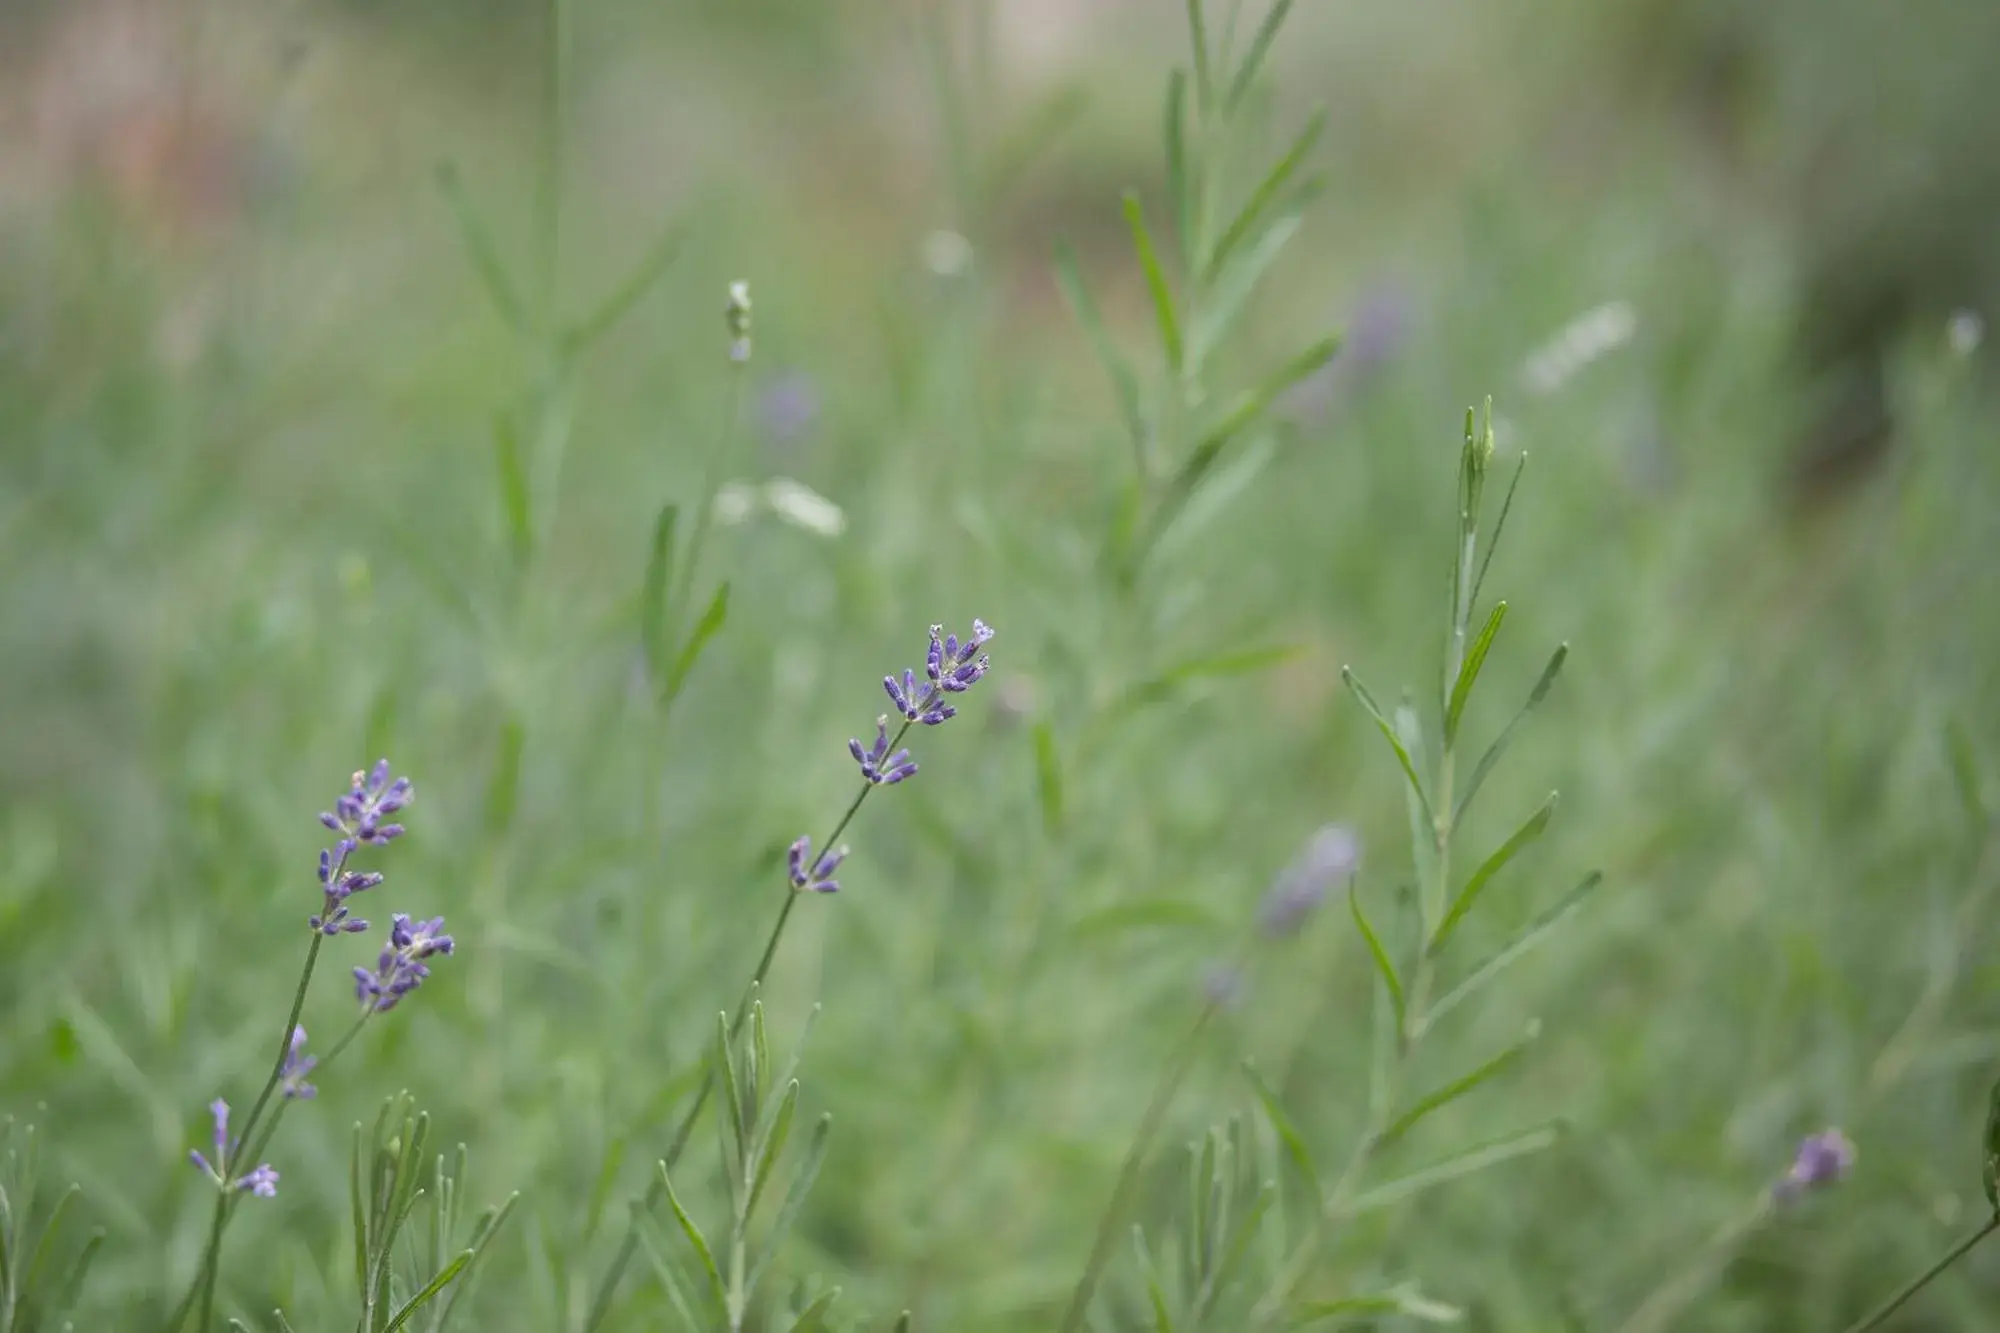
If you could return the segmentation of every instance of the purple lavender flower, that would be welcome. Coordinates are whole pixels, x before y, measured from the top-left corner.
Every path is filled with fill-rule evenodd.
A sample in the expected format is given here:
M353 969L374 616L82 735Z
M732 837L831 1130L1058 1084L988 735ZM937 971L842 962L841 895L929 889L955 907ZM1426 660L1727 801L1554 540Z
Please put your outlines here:
M401 998L418 987L431 974L425 960L436 954L451 954L454 948L452 936L441 933L443 917L414 924L408 915L398 913L393 916L389 941L383 948L374 971L358 967L354 969L357 1001L377 1013L393 1009Z
M1773 1189L1774 1195L1781 1200L1789 1200L1816 1189L1837 1183L1851 1170L1857 1156L1856 1147L1839 1129L1830 1128L1822 1132L1807 1136L1800 1143L1790 1168Z
M1361 849L1357 835L1346 825L1335 824L1322 827L1268 889L1258 912L1257 927L1265 937L1275 939L1293 935L1320 905L1332 887L1352 876L1358 867Z
M341 836L333 847L320 852L318 874L323 894L322 912L309 918L309 928L328 936L366 931L368 921L351 916L347 898L384 882L381 873L348 870L348 858L362 845L382 846L405 832L403 825L386 821L409 804L415 795L408 777L391 780L389 762L384 758L368 773L358 771L352 776L350 790L337 799L334 810L320 814L320 821Z
M307 1034L302 1025L293 1029L288 1052L281 1067L280 1075L282 1096L286 1099L308 1100L316 1097L317 1087L305 1080L317 1064L317 1058L305 1053Z
M782 446L796 442L814 427L821 413L821 396L813 379L804 373L792 372L780 375L762 388L757 397L757 414L764 434L771 443Z
M891 754L886 715L878 718L878 735L872 747L864 748L858 739L850 739L850 752L860 766L862 775L867 782L878 785L892 785L914 775L919 770L906 747Z
M815 861L811 861L811 842L810 837L802 836L791 845L788 855L788 870L790 882L795 890L828 893L838 892L839 884L832 876L840 864L846 858L849 849L845 846L829 849Z
M266 1162L240 1177L230 1180L225 1174L231 1165L229 1158L241 1142L232 1140L228 1131L230 1109L226 1101L218 1098L209 1107L213 1120L213 1161L197 1149L190 1152L191 1161L221 1189L246 1191L265 1198L275 1197L279 1174Z
M884 689L898 711L907 721L936 726L956 715L956 708L944 701L944 695L966 692L990 670L990 659L979 651L995 634L984 622L975 618L971 635L962 642L954 635L944 635L942 626L931 626L924 681L919 682L913 670L904 670L900 683L895 676L884 677Z

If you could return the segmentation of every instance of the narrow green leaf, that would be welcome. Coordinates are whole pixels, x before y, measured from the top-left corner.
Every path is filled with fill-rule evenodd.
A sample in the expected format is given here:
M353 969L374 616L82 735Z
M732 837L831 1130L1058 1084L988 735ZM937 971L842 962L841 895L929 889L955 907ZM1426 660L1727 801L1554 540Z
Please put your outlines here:
M528 325L522 302L516 293L487 226L471 202L455 164L447 161L437 165L436 181L457 223L463 248L490 301L509 328L518 333L526 333Z
M752 1025L752 1038L750 1053L755 1062L748 1088L749 1112L745 1117L746 1125L754 1128L760 1121L769 1087L772 1069L764 1011L761 999L753 1002L751 1009Z
M571 326L564 338L574 351L586 350L621 323L654 286L678 256L685 242L687 229L683 223L675 222L664 227L645 254L621 283L613 289L593 311Z
M778 1086L787 1086L796 1081L797 1074L807 1042L821 1012L821 1006L815 1003L807 1015L786 1066L777 1079Z
M824 1162L832 1116L823 1113L815 1126L804 1157L794 1178L778 1215L764 1241L764 1250L750 1273L745 1290L747 1296L754 1291L770 1260L777 1254L803 1206Z
M1447 1183L1514 1159L1554 1147L1569 1129L1565 1121L1553 1121L1456 1151L1432 1163L1357 1195L1339 1211L1344 1218L1385 1208L1440 1184Z
M1171 665L1151 679L1132 688L1134 694L1149 695L1163 693L1175 686L1196 680L1226 678L1254 674L1299 657L1305 651L1302 644L1281 644L1189 658Z
M678 1197L665 1164L661 1161L658 1165L658 1174L663 1184L670 1207L701 1264L710 1285L711 1292L720 1308L728 1308L727 1289L707 1240Z
M586 1239L596 1235L616 1184L628 1141L624 1135L612 1139L606 1146L588 1203L584 1233Z
M800 1083L795 1079L790 1081L781 1095L776 1115L769 1133L761 1144L752 1184L745 1204L743 1216L748 1219L753 1216L774 1168L779 1160L787 1142L800 1093Z
M1279 1198L1280 1192L1276 1181L1266 1181L1258 1189L1252 1203L1243 1220L1235 1229L1235 1234L1227 1252L1211 1278L1198 1293L1194 1313L1197 1323L1204 1319L1220 1297L1228 1291L1266 1217Z
M1183 272L1190 270L1197 240L1193 233L1192 192L1190 188L1185 134L1187 77L1185 70L1177 66L1170 72L1163 113L1163 133L1166 161L1166 185Z
M1135 900L1096 910L1081 917L1070 928L1071 937L1078 939L1092 939L1144 929L1172 928L1209 931L1221 929L1223 918L1213 909L1196 901L1155 897Z
M1266 1116L1304 1182L1316 1199L1323 1193L1309 1147L1285 1111L1275 1092L1251 1063L1245 1060L1242 1067L1257 1096Z
M1984 1192L1996 1218L2000 1218L2000 1081L1996 1081L1989 1094L1989 1109L1984 1132L1984 1156L1982 1176Z
M1135 1224L1132 1229L1135 1257L1153 1314L1153 1327L1156 1333L1173 1333L1174 1325L1169 1301L1158 1269L1145 1238L1143 1226Z
M1060 759L1057 751L1053 725L1048 719L1036 722L1032 730L1037 776L1037 793L1045 831L1052 836L1059 832L1063 824L1064 794Z
M107 1233L103 1227L94 1228L76 1257L72 1260L56 1300L49 1312L52 1316L61 1317L73 1310L80 1299L91 1267L102 1249Z
M228 1328L238 1333L253 1333L249 1326L236 1317L231 1317L226 1320Z
M1348 897L1353 918L1368 948L1391 1004L1399 1041L1406 1025L1406 1004L1404 992L1394 964L1383 942L1369 920L1360 902L1357 887L1350 883Z
M1151 548L1161 554L1187 549L1208 525L1247 494L1280 453L1274 432L1256 430L1228 464L1212 470L1182 499L1175 497L1175 509L1158 524Z
M525 567L533 555L534 539L531 517L531 501L520 438L512 416L504 413L496 417L494 430L495 460L504 531L507 539L509 555L517 570Z
M1485 580L1506 525L1516 493L1528 460L1528 455L1524 450L1519 456L1492 533L1488 541L1478 574L1474 582L1471 596L1467 603L1468 609L1476 607Z
M912 1314L908 1311L902 1311L897 1319L892 1329L892 1333L911 1333L912 1327Z
M486 1209L474 1227L469 1248L471 1255L463 1280L454 1286L434 1327L433 1333L441 1333L449 1324L459 1301L472 1286L474 1275L489 1249L493 1240L512 1213L521 1195L517 1191L512 1193L499 1206Z
M1247 304L1248 297L1302 225L1302 216L1295 212L1276 220L1240 260L1223 272L1189 326L1187 359L1189 377L1199 376L1209 358L1226 337Z
M841 1293L841 1289L836 1287L823 1292L804 1309L790 1327L790 1333L815 1333L826 1329L826 1314Z
M1108 336L1100 311L1083 280L1075 253L1067 243L1060 243L1056 249L1055 270L1058 285L1098 359L1112 382L1132 445L1143 454L1146 430L1137 378Z
M666 640L666 627L669 622L667 596L675 555L674 544L678 507L667 503L659 511L654 525L642 587L640 609L640 643L656 685L666 679L670 646Z
M1426 827L1434 825L1434 816L1422 783L1409 753L1394 726L1349 666L1342 666L1341 678L1376 724L1391 747L1403 771L1411 791L1419 804Z
M1401 1302L1395 1297L1381 1293L1306 1302L1296 1307L1292 1317L1291 1327L1298 1328L1334 1320L1345 1324L1378 1315L1402 1313Z
M1453 817L1454 826L1462 820L1473 798L1507 746L1515 729L1545 698L1563 667L1569 652L1569 646L1566 641L1555 650L1525 703L1480 758L1458 799Z
M726 581L718 586L702 616L695 626L687 642L682 648L668 677L666 698L669 702L677 696L708 643L722 628L727 618L730 584Z
M710 1325L696 1317L691 1307L680 1276L670 1260L662 1253L652 1236L650 1227L640 1227L637 1231L641 1247L656 1276L689 1333L709 1333ZM639 1206L635 1200L634 1207L636 1214Z
M980 197L984 211L990 211L1066 133L1080 121L1090 102L1089 90L1082 82L1069 81L1059 84L1023 115L1012 118L1004 134L980 155L985 168L980 174Z
M1214 283L1235 249L1248 239L1259 220L1284 191L1325 130L1328 118L1325 108L1320 108L1314 112L1288 149L1252 193L1242 208L1221 235L1206 262L1203 273L1205 283Z
M1224 103L1226 112L1234 112L1252 84L1259 67L1268 53L1293 4L1293 0L1276 0L1260 25L1242 63L1238 69Z
M271 1314L277 1325L278 1333L296 1333L281 1309L274 1308Z
M369 1233L370 1215L364 1204L363 1127L357 1122L353 1125L350 1179L351 1219L354 1237L354 1270L358 1291L364 1300L368 1286L366 1261L369 1250Z
M1283 393L1321 369L1337 354L1341 345L1341 336L1332 335L1321 339L1287 362L1260 384L1238 396L1229 411L1204 434L1183 471L1192 471L1194 459L1206 456L1202 471L1213 461L1213 453L1266 411ZM1182 490L1191 490L1193 478L1176 478L1176 483Z
M1174 308L1173 298L1146 223L1141 202L1136 191L1127 190L1123 197L1124 212L1153 303L1156 322L1170 373L1178 377L1183 363L1182 338Z
M1946 722L1945 741L1955 787L1962 806L1973 829L1982 830L1989 821L1979 763L1966 729L1956 717Z
M386 1326L385 1333L393 1333L400 1328L423 1306L434 1299L467 1268L473 1257L472 1251L466 1250L459 1254L433 1277L423 1288L403 1304Z
M1549 909L1539 916L1511 942L1428 1008L1422 1023L1426 1030L1437 1022L1450 1010L1483 988L1515 961L1539 944L1579 907L1602 882L1602 872L1593 870L1573 889Z
M1459 1099L1511 1067L1539 1036L1539 1022L1531 1022L1522 1038L1467 1074L1427 1094L1398 1116L1375 1140L1375 1150L1379 1151L1393 1144L1429 1115Z
M1435 958L1443 949L1452 932L1471 909L1486 885L1524 848L1538 839L1546 829L1558 804L1559 794L1553 790L1541 806L1492 854L1478 867L1456 898L1427 946L1427 954Z
M719 1012L710 1058L718 1071L723 1092L722 1114L726 1115L735 1152L735 1162L740 1165L746 1158L749 1128L744 1119L744 1103L730 1043L730 1026L728 1014Z
M41 1272L52 1251L52 1246L64 1213L71 1201L81 1194L81 1187L73 1182L59 1195L35 1242L24 1273L19 1280L19 1292L39 1295L41 1288Z
M1213 101L1213 83L1209 48L1202 0L1186 0L1186 8L1195 77L1198 104L1205 112Z
M1487 620L1470 645L1451 690L1444 728L1445 744L1450 745L1455 741L1463 713L1484 662L1508 610L1508 602L1500 601L1495 604Z

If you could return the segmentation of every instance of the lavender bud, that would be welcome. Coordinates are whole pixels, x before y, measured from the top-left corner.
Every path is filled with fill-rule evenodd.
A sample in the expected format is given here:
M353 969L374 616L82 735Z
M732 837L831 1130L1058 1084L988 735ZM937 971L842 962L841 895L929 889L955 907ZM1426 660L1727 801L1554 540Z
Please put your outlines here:
M1857 1156L1856 1148L1839 1129L1830 1128L1820 1133L1807 1136L1799 1145L1793 1162L1786 1174L1773 1188L1773 1195L1781 1200L1794 1199L1810 1191L1837 1183L1852 1169Z
M249 1192L258 1197L268 1198L275 1197L277 1190L278 1173L267 1163L259 1166L239 1179L233 1184L235 1189Z
M311 1099L316 1097L317 1088L306 1080L317 1063L316 1058L305 1053L307 1034L302 1025L294 1028L286 1057L281 1067L281 1092L284 1099Z
M1360 853L1359 839L1350 828L1337 824L1325 826L1314 834L1303 851L1281 873L1267 891L1257 915L1257 927L1265 937L1275 939L1293 935L1324 900L1331 887L1352 877L1358 868Z

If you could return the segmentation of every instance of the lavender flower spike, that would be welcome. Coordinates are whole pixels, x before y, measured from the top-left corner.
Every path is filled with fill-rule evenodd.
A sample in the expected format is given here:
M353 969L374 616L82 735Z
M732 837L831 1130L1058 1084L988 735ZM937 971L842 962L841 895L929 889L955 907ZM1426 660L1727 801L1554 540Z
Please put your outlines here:
M1360 843L1354 832L1345 825L1331 824L1317 831L1299 855L1280 874L1266 893L1257 915L1257 929L1267 938L1276 939L1293 935L1316 910L1334 886L1354 876L1360 862Z
M991 660L980 651L995 633L982 621L975 618L971 635L961 642L956 635L946 635L940 625L931 626L924 681L919 682L914 671L905 670L900 682L893 676L884 678L885 690L899 713L908 721L937 726L957 715L957 709L943 699L946 694L964 693L988 673Z
M828 849L815 861L811 861L811 841L809 837L802 836L791 845L788 855L788 874L794 891L832 893L839 891L839 883L832 876L849 851L846 846Z
M400 837L405 831L402 824L388 821L411 802L415 793L408 777L391 780L389 762L384 758L370 771L353 773L349 791L338 798L333 811L320 814L321 823L341 836L334 847L321 851L318 870L323 896L322 911L308 919L310 928L326 936L366 931L368 922L351 916L347 898L384 882L381 873L348 870L348 859L361 845L380 846Z
M199 1150L190 1150L191 1161L213 1181L219 1189L247 1191L260 1197L275 1197L279 1172L266 1163L232 1181L224 1175L230 1165L229 1156L240 1143L231 1139L228 1132L230 1108L223 1099L217 1099L209 1107L213 1120L213 1162Z
M1852 1169L1857 1153L1855 1146L1839 1129L1830 1128L1820 1133L1810 1135L1801 1141L1791 1167L1772 1190L1778 1200L1790 1200L1810 1191L1836 1183Z
M453 937L442 933L443 917L414 924L408 915L398 913L393 916L389 941L381 951L376 969L354 968L357 1001L377 1013L393 1009L401 998L418 987L431 974L425 960L436 954L451 954L454 949Z
M305 1053L307 1035L303 1025L293 1029L289 1050L281 1067L280 1075L282 1096L286 1099L308 1100L316 1097L317 1087L305 1080L317 1064L317 1058Z
M892 785L913 776L918 770L907 749L898 749L892 755L889 751L890 741L887 728L887 715L878 717L878 735L872 747L864 748L858 739L850 739L850 752L858 764L865 781L878 785Z

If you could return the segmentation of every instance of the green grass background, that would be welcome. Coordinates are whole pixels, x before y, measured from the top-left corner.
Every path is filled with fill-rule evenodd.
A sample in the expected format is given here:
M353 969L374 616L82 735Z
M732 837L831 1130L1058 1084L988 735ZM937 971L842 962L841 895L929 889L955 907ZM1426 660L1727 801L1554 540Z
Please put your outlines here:
M803 1068L806 1107L834 1114L833 1154L781 1266L839 1284L855 1326L994 1331L1052 1326L1160 1064L1198 1004L1202 974L1315 827L1349 820L1365 839L1364 889L1385 899L1410 874L1396 767L1337 676L1350 663L1384 696L1432 681L1445 615L1451 480L1464 404L1495 395L1502 458L1534 456L1490 585L1513 606L1470 727L1497 729L1559 639L1574 645L1565 677L1488 788L1467 838L1491 846L1554 787L1561 815L1460 936L1478 958L1597 865L1607 884L1587 912L1425 1047L1418 1082L1450 1078L1539 1018L1545 1034L1521 1070L1435 1118L1380 1174L1554 1115L1574 1126L1560 1146L1367 1219L1313 1285L1412 1277L1482 1330L1609 1329L1782 1171L1800 1134L1838 1123L1861 1147L1852 1181L1752 1238L1680 1327L1722 1330L1837 1328L1978 1219L1979 1130L1999 1054L1985 902L1999 873L1990 825L1961 802L1942 737L1954 717L1989 770L1997 763L1993 402L1935 321L1915 328L1893 364L1902 438L1885 474L1801 517L1778 484L1800 397L1783 355L1812 233L1783 189L1815 114L1773 93L1737 166L1633 70L1673 59L1648 8L1304 5L1274 59L1263 153L1317 101L1333 114L1315 163L1332 182L1216 373L1241 385L1384 291L1403 303L1406 336L1381 368L1279 413L1255 441L1269 461L1120 603L1096 561L1127 459L1113 397L1051 280L1053 242L1070 236L1129 357L1158 361L1117 200L1133 184L1159 209L1158 89L1186 46L1179 5L1070 11L851 3L575 4L558 292L573 313L611 287L671 221L686 241L656 290L579 367L561 490L536 493L547 545L515 596L493 463L492 423L541 373L485 301L431 172L453 160L518 274L534 275L543 42L539 6L174 6L161 60L191 68L227 168L214 180L179 160L143 189L66 161L19 118L0 263L0 1109L40 1124L50 1177L78 1179L109 1240L78 1327L150 1327L195 1266L209 1199L185 1161L214 1095L251 1099L297 973L325 809L351 769L386 753L420 794L367 915L443 913L461 949L291 1113L271 1153L284 1187L230 1234L223 1305L253 1321L280 1303L299 1329L344 1326L347 1126L405 1087L472 1153L475 1201L525 1194L477 1305L481 1328L569 1327L611 1242L585 1232L606 1151L626 1144L605 1213L639 1187L782 898L781 848L839 813L887 671L919 663L927 624L993 623L995 670L950 726L919 736L923 776L870 801L836 898L803 903L765 994L780 1047L824 1004ZM1171 1216L1179 1143L1252 1100L1236 1063L1254 1057L1323 1161L1338 1161L1365 1114L1371 972L1347 920L1331 911L1261 965L1177 1101L1144 1214ZM766 519L719 529L702 577L731 580L730 618L666 719L635 688L635 605L655 510L695 502L728 394L721 301L739 277L756 298L752 404L731 477L796 476L842 506L848 530L830 541ZM1579 312L1630 301L1637 336L1546 396L1524 387L1525 357ZM1988 1328L1999 1260L1974 1256L1903 1327ZM1297 654L1254 675L1189 678L1126 708L1124 692L1189 660L1284 644ZM802 438L774 439L753 400L782 374L809 375L822 409ZM24 106L68 13L20 12L6 59ZM1868 38L1778 36L1774 66L1811 88ZM1920 12L1893 53L1917 80L1975 57ZM329 1037L346 1021L359 940L337 946L304 1021ZM922 238L945 227L971 239L966 274L927 272ZM671 1327L660 1292L642 1275L614 1327ZM1057 741L1061 809L1051 809L1031 737L1044 721ZM1103 1326L1138 1327L1128 1265L1113 1278ZM714 1216L704 1130L686 1189ZM1931 983L1944 989L1906 1043L1882 1054ZM1050 97L1074 100L1060 134L1037 129Z

